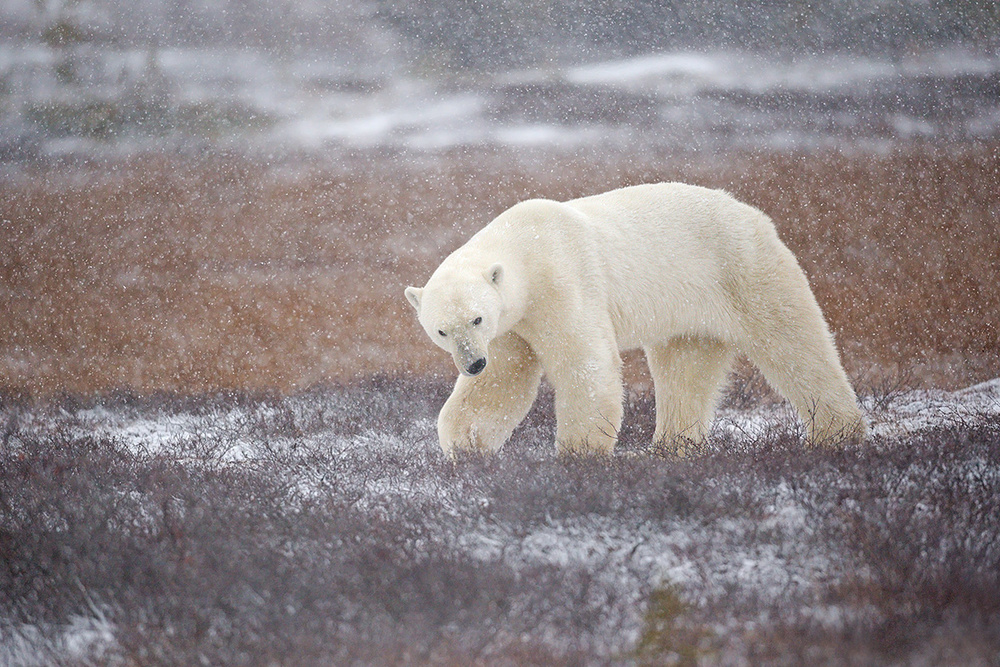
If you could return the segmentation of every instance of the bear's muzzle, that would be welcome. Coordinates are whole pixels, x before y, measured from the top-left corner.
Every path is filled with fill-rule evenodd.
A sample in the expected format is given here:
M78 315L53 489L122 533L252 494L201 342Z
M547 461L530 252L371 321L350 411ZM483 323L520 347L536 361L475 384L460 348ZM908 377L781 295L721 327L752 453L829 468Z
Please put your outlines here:
M487 360L484 358L480 358L476 360L465 369L466 375L473 376L477 375L484 370L487 364Z

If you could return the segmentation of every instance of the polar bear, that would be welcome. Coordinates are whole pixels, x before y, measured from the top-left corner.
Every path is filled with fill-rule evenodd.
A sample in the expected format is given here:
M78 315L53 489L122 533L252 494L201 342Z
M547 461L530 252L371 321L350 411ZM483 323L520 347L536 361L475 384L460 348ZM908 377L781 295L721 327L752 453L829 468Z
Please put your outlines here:
M542 199L523 201L501 214L440 263L423 288L407 287L404 293L430 339L451 355L461 374L438 419L439 444L448 456L463 450L494 452L506 441L534 402L543 372L555 391L556 443L560 453L612 453L623 417L622 351L642 347L654 381L656 420L654 441L673 443L683 456L685 448L707 437L717 398L735 354L744 353L797 410L815 444L864 437L866 427L826 323L803 272L766 215L723 192L676 182L633 186L561 203Z

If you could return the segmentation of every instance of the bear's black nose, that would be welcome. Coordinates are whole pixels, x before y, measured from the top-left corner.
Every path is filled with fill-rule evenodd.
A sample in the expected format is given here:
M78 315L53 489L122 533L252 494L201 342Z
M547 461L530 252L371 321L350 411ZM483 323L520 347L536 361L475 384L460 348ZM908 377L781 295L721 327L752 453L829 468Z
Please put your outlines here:
M467 369L470 375L476 375L480 373L486 366L487 362L485 358L480 358L471 364Z

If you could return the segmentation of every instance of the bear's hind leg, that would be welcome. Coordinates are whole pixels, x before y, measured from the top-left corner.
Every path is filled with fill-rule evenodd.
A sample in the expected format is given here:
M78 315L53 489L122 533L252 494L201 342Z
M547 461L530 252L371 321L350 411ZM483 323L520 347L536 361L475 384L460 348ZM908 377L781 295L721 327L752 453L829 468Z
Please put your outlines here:
M759 367L767 381L791 403L807 426L808 438L811 443L821 445L864 438L867 430L853 390L839 360L839 356L817 305L810 299L797 306L784 305L786 311L779 325L772 325L756 336L751 348L746 351L751 361Z
M654 444L677 445L677 453L682 456L687 452L686 442L702 443L707 435L713 418L720 389L731 365L733 351L729 345L715 339L680 336L644 349L654 383L656 420Z
M460 451L491 453L499 449L527 414L536 397L542 374L541 366L529 345L515 334L508 334L492 340L489 347L489 363L482 373L473 377L459 376L453 392L441 410L438 420L439 445L450 458Z

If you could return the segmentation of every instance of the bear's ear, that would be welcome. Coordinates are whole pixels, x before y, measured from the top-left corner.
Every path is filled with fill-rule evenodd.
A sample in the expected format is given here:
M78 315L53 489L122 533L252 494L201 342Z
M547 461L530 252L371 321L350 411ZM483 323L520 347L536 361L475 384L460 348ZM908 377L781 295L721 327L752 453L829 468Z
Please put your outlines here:
M421 296L423 289L410 286L405 289L405 296L414 309L419 313Z
M492 285L497 286L501 284L503 277L503 267L498 263L489 268L486 274L487 279Z

